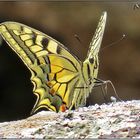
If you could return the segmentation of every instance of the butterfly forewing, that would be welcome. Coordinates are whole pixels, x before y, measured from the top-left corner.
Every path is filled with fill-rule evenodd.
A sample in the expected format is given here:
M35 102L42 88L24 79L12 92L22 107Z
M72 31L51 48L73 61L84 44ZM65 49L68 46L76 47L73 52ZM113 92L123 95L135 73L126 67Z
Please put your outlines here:
M85 81L88 81L86 82L87 84L87 88L88 86L91 90L92 89L95 83L95 78L97 78L99 65L98 54L100 49L103 36L106 23L107 13L105 12L104 11L101 17L97 27L94 35L91 42L90 43L88 53L86 58L84 62L83 63L83 73Z

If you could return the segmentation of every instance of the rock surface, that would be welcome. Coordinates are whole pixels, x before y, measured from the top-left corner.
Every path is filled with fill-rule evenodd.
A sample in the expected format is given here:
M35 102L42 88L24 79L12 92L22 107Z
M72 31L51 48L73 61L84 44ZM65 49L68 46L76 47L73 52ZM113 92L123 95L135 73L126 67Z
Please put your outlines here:
M0 123L0 138L140 138L140 100L132 100L134 101L119 102L111 103L107 105L108 104L90 106L88 107L83 107L73 111L67 111L63 113L58 113L47 111L43 111L28 118L27 119L15 121Z

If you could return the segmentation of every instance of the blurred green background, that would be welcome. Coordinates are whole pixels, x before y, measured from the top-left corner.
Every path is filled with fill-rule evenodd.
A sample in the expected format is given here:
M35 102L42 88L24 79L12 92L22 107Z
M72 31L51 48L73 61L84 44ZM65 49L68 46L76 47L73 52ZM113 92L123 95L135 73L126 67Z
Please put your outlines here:
M99 78L105 80L111 80L116 88L117 92L121 99L125 100L140 99L140 38L140 9L134 8L135 2L81 2L69 2L65 1L63 2L0 2L0 22L9 21L13 21L20 22L27 25L39 30L49 35L65 45L68 49L69 48L82 62L86 56L89 44L94 33L98 22L101 15L103 11L107 11L108 15L106 27L102 44L102 48L120 39L124 33L126 35L125 39L113 46L107 48L100 52L100 61ZM33 86L30 81L30 73L26 67L18 57L5 42L1 40L0 53L0 121L13 120L19 119L23 118L28 117L31 110L36 99L35 95L32 94L32 90ZM102 94L100 88L99 88L90 95L90 99L87 104L103 103L104 102ZM73 37L76 33L81 39L82 45ZM110 87L108 90L108 94L114 94L112 89Z

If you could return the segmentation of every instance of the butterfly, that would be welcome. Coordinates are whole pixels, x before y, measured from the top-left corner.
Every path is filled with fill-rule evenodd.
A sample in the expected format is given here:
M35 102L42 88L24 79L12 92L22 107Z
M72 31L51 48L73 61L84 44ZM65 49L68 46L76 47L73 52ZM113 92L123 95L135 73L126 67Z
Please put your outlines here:
M106 23L107 13L103 12L99 21L97 28L90 44L86 59L82 62L74 55L62 44L49 36L37 30L20 23L14 22L4 22L0 24L0 33L2 37L21 59L30 71L31 73L31 81L34 85L33 92L37 97L36 102L31 112L34 113L40 109L45 107L47 110L56 111L54 112L64 111L67 109L77 108L85 104L87 98L92 89L95 85L97 79L99 64L98 55L100 48Z

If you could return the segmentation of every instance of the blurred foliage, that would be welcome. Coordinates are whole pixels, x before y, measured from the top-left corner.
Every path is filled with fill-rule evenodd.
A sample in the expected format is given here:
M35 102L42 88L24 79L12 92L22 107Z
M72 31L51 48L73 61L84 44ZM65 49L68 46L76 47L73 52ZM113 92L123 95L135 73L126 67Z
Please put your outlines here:
M104 36L102 44L102 48L118 40L125 34L127 36L122 41L112 46L107 48L100 52L100 61L99 78L105 80L111 80L116 88L118 95L124 100L136 99L140 99L140 88L139 84L140 80L140 38L140 31L139 27L140 23L140 9L134 9L134 2L85 2L66 2L20 2L0 2L0 22L9 21L13 21L20 22L27 25L35 28L49 35L65 45L67 47L76 55L83 61L86 56L89 44L94 33L98 22L102 12L107 11L108 15L106 27ZM33 86L30 81L30 73L26 67L14 52L8 46L5 42L0 39L0 44L2 44L0 48L0 117L0 121L18 119L24 118L28 116L35 101L36 97L32 94L32 90ZM90 96L90 104L101 102L100 99L103 97L99 88L99 92L94 92ZM74 38L74 34L76 34L81 38L82 45ZM108 92L113 92L110 87Z

